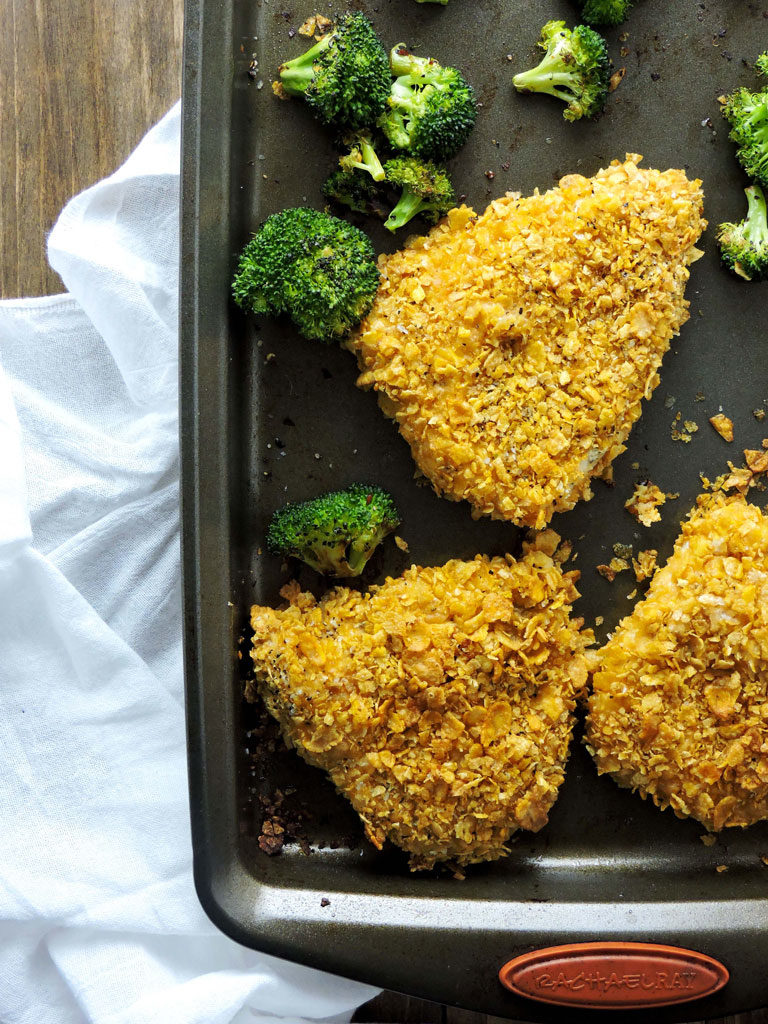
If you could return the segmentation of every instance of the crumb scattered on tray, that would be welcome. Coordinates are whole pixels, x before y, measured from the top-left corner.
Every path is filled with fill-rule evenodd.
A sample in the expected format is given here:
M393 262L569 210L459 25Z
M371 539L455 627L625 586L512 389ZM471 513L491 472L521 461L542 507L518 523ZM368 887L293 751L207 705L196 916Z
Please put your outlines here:
M404 552L408 552L409 548L408 544L403 538L398 535L397 534L394 538L396 546L398 547L398 549Z
M329 898L323 897L320 902L320 906L324 908L330 905L331 902Z
M742 494L746 493L752 483L754 474L749 468L745 467L736 468L729 459L728 464L731 473L722 481L721 489L725 490L736 489Z
M726 442L732 442L734 438L733 422L730 418L721 413L710 418L709 422Z
M614 554L617 558L627 559L627 560L631 559L633 551L632 546L630 545L619 543L614 543L612 547Z
M331 20L325 17L321 14L316 14L307 18L305 22L297 29L299 35L306 37L311 37L314 35L319 38L327 33L332 24Z
M724 864L721 864L716 866L716 872L719 873L724 873L728 871L728 866Z
M648 549L639 552L637 558L632 560L633 568L637 582L641 582L651 577L656 569L656 562L658 552L654 549Z
M595 625L597 626L601 626L604 622L604 617L601 615L596 617L595 621Z
M611 583L619 573L628 569L629 565L626 559L614 557L609 564L598 565L595 569Z
M661 520L661 516L658 510L666 501L668 496L663 493L657 486L649 481L637 483L632 497L625 504L625 508L644 526L649 527L654 523Z
M289 100L289 97L280 81L273 81L271 85L273 94L280 100Z
M760 858L761 862L765 865L768 866L768 855L761 855Z
M768 471L768 451L764 450L756 450L744 449L744 455L747 466L753 473L759 474Z
M701 841L705 846L710 847L714 845L717 841L716 835L709 833L705 833L699 837Z
M766 415L766 411L763 409L757 408L753 410L753 415L757 420L761 422L765 419Z

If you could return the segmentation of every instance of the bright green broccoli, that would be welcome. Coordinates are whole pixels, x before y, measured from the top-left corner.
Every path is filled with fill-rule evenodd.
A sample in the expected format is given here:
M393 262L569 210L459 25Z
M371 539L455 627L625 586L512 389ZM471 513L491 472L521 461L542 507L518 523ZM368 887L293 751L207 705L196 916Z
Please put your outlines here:
M408 51L404 44L397 44L390 53L390 67L395 79L391 86L388 109L380 118L378 122L391 145L396 149L406 151L413 156L444 161L454 155L466 141L474 125L477 109L473 91L459 71L451 67L443 67L434 59L416 57Z
M765 188L768 188L768 90L754 93L742 87L724 99L722 113L731 125L730 138L737 144L737 158L749 177Z
M582 19L586 24L594 26L616 26L626 19L633 4L634 0L578 0L581 10Z
M610 84L609 61L606 42L600 34L585 25L578 25L572 30L568 29L564 21L551 21L543 26L539 47L545 50L545 56L538 66L515 76L512 82L517 90L548 93L564 101L567 105L563 115L567 121L598 115L604 108Z
M383 219L386 214L378 187L370 175L358 173L357 171L339 168L330 175L323 184L323 194L327 200L346 206L356 212L378 217Z
M393 232L407 223L415 216L420 215L432 225L454 206L455 198L451 182L446 171L431 162L412 157L403 157L390 160L384 165L387 183L402 190L399 201L389 215L383 226Z
M735 274L749 281L768 278L768 217L765 198L761 188L753 185L745 190L748 202L748 212L746 218L740 223L723 223L718 226L717 238L723 263Z
M378 544L399 525L400 519L392 497L380 487L355 484L345 489L325 494L306 502L286 505L273 514L267 533L267 546L272 553L300 559L319 572L335 576L347 577L360 575Z
M343 336L360 321L370 308L378 287L379 277L373 245L365 234L347 222L320 211L304 208L290 208L269 217L242 252L233 284L233 295L239 306L254 313L287 314L304 337L329 342Z
M350 151L339 159L339 164L344 171L359 170L367 172L374 181L382 181L386 175L374 147L370 135L366 133L358 133L357 135L345 138L345 143Z
M341 17L333 30L324 36L304 54L281 65L279 71L280 81L286 94L302 95L314 114L322 123L342 128L363 128L374 123L386 107L391 83L387 54L374 32L371 24L362 13L354 12Z
M768 76L768 52L767 52L760 55L756 60L755 67L759 74Z

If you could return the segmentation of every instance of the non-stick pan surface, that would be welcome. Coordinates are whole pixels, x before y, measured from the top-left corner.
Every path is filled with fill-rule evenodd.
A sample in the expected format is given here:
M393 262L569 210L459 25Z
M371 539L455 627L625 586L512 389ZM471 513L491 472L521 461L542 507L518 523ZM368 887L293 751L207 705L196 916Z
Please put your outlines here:
M519 550L520 533L508 524L471 520L469 507L438 498L416 480L408 448L370 395L355 388L355 359L340 349L303 341L287 324L246 319L230 304L229 287L237 253L265 216L288 205L322 205L320 185L334 162L332 143L301 103L277 101L270 89L277 65L308 45L295 31L316 8L307 0L188 0L185 58L182 291L182 484L190 777L196 881L203 905L219 927L246 944L337 973L485 1012L537 1021L583 1019L576 1013L513 997L497 981L499 966L518 953L554 943L596 940L646 940L691 947L723 960L732 975L727 987L701 1002L652 1011L659 1022L718 1016L768 1001L768 827L724 833L712 847L701 843L702 826L660 812L596 773L576 734L564 786L544 831L519 835L507 860L469 870L462 883L445 874L412 875L398 850L377 853L363 840L358 819L321 774L277 747L241 697L247 666L247 611L252 602L275 603L286 574L263 549L265 523L276 506L360 479L374 480L391 490L403 514L408 555L389 542L364 585L415 564ZM663 362L662 380L615 466L615 484L595 484L595 497L551 524L575 546L583 596L577 608L602 639L632 607L635 584L629 572L608 583L594 568L610 560L614 542L658 550L663 561L701 487L700 472L712 479L768 433L755 414L768 400L765 315L768 285L741 283L718 266L713 226L744 216L744 184L716 98L739 84L756 85L750 62L768 46L768 4L735 0L640 0L626 24L607 33L614 62L627 73L600 121L567 125L554 99L515 94L513 72L533 64L540 27L550 17L577 18L567 0L451 0L447 7L400 0L363 4L387 46L399 42L464 69L482 104L475 133L452 167L457 188L477 210L508 190L546 189L568 172L591 173L628 152L641 153L650 167L680 167L703 180L710 227L688 285L691 317ZM302 819L311 854L292 842L272 858L259 849L260 824L283 792L282 814ZM644 529L622 508L636 482L648 478L676 497L665 504L661 523ZM736 441L727 445L706 422L721 409L734 420ZM673 427L688 419L699 425L689 444L673 438ZM380 229L372 234L379 249L397 244Z

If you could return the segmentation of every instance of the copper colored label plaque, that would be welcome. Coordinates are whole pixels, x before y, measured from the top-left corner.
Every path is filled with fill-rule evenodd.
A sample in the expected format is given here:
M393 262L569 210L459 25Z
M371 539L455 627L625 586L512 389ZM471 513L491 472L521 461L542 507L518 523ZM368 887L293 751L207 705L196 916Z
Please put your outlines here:
M676 947L647 943L621 942L600 942L564 945L537 950L520 956L506 963L498 973L502 984L518 995L562 1006L599 1009L631 1009L670 1005L698 999L715 993L727 983L730 973L720 962L704 954Z

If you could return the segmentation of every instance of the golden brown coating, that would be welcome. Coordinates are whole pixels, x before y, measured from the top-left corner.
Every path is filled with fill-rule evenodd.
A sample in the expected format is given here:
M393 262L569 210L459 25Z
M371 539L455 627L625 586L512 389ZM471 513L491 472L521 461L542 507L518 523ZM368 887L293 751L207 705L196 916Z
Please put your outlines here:
M619 784L636 790L663 808L670 806L679 817L693 816L714 832L728 826L746 826L768 815L768 518L738 495L728 499L720 493L704 498L683 527L667 565L654 575L648 594L621 623L599 654L589 704L586 740L600 773L610 773Z
M523 559L478 557L468 562L454 560L438 568L413 568L365 594L339 586L317 601L292 582L282 591L290 604L283 610L255 606L252 610L253 656L258 689L289 743L310 763L325 769L362 818L368 838L379 849L387 838L409 852L414 871L448 860L460 865L498 858L507 852L504 843L518 827L536 831L544 825L564 775L576 698L586 683L591 631L580 631L581 621L570 617L577 573L564 573L545 550L532 547Z
M700 181L689 181L683 172L638 169L640 157L630 156L623 165L616 162L590 179L574 174L562 179L558 188L523 199L514 193L492 203L480 217L464 206L453 211L425 237L411 239L402 251L381 258L382 284L371 312L347 344L356 353L361 371L359 386L376 389L382 410L396 420L418 466L440 494L472 502L473 512L541 529L555 513L591 496L590 479L607 471L641 413L641 401L658 385L658 369L671 339L688 317L684 289L703 227Z

